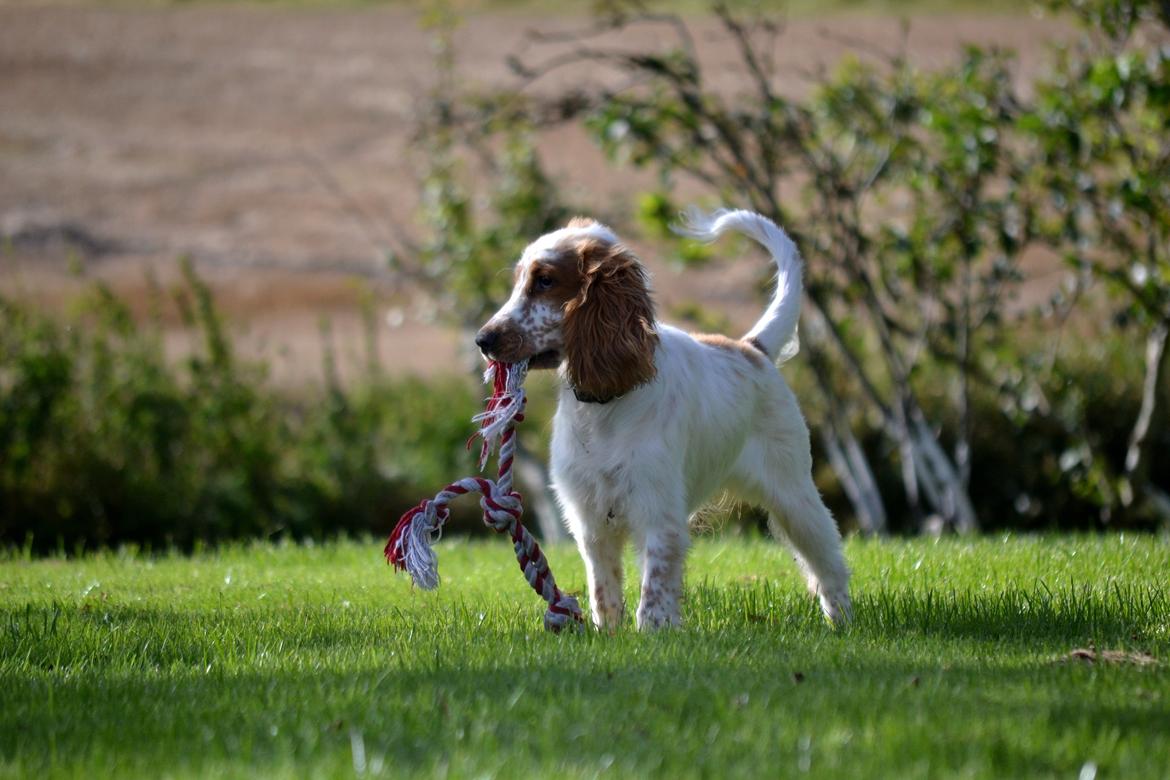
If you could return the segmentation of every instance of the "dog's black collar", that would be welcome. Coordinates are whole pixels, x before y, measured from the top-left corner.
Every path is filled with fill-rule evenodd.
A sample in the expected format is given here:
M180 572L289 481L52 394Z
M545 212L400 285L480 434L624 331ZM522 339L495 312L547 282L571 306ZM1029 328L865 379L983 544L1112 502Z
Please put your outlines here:
M575 387L571 387L573 393L578 402L582 403L603 405L622 397L625 393L621 394L601 397L582 391Z

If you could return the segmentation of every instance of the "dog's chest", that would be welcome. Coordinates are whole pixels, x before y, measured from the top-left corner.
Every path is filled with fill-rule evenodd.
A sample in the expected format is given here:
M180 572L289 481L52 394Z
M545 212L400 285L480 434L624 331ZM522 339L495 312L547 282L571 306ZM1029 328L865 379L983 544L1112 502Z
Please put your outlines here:
M554 425L552 466L557 492L593 516L615 520L624 517L628 497L636 487L639 471L635 444L629 440L629 431L623 431L612 425L605 425L609 421L566 419L559 417Z

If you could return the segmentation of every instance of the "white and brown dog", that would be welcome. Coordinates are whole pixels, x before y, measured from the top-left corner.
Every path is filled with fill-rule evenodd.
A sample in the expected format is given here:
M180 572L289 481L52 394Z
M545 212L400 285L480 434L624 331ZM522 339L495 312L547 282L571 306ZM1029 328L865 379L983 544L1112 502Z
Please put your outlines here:
M476 342L486 356L509 363L529 359L531 368L559 368L563 382L553 426L551 463L554 487L586 566L594 624L605 629L623 621L622 550L628 538L634 542L643 566L638 628L678 624L689 517L720 489L769 510L773 533L787 538L813 592L830 621L841 623L850 616L849 579L839 533L812 480L809 433L795 397L775 365L793 349L801 298L801 264L795 245L779 227L759 214L736 210L705 216L695 212L681 232L709 242L731 229L750 236L770 252L778 267L777 290L765 314L740 341L717 335L691 335L656 321L643 266L610 229L592 220L578 219L528 245L517 264L512 296L478 333Z

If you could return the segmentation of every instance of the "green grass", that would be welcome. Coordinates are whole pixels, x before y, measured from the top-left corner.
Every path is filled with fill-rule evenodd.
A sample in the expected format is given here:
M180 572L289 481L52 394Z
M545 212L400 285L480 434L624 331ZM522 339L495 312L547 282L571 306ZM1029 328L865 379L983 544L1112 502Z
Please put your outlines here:
M1091 761L1101 777L1170 777L1170 545L1162 539L1129 537L850 542L847 552L855 572L856 622L836 633L820 620L782 549L767 541L698 541L690 559L685 629L653 635L549 635L540 630L541 605L520 579L506 542L445 542L439 552L442 588L420 593L381 563L378 543L241 547L184 558L106 554L77 561L5 559L0 569L0 774L16 776L329 776L350 774L484 776L638 776L1017 777L1074 777ZM1157 665L1106 664L1061 660L1071 649L1089 646L1152 653ZM570 591L582 589L582 567L571 547L550 550L553 568Z

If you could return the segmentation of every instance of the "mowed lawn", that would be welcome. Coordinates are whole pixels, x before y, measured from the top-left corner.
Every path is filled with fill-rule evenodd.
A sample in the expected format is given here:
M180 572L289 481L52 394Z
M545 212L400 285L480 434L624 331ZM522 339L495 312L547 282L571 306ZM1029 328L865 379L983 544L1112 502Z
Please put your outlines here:
M660 633L549 635L541 629L542 604L524 585L506 541L444 542L438 551L443 583L437 592L420 592L381 562L379 541L318 546L249 546L196 555L147 558L112 554L67 561L6 558L0 568L0 774L14 776L296 776L404 775L589 777L594 776L1051 777L1170 778L1170 544L1154 537L1012 537L975 540L850 541L847 552L855 573L856 622L846 631L830 630L806 598L787 552L768 540L698 541L690 558L684 629ZM571 546L549 551L554 571L569 590L583 591L583 568Z

